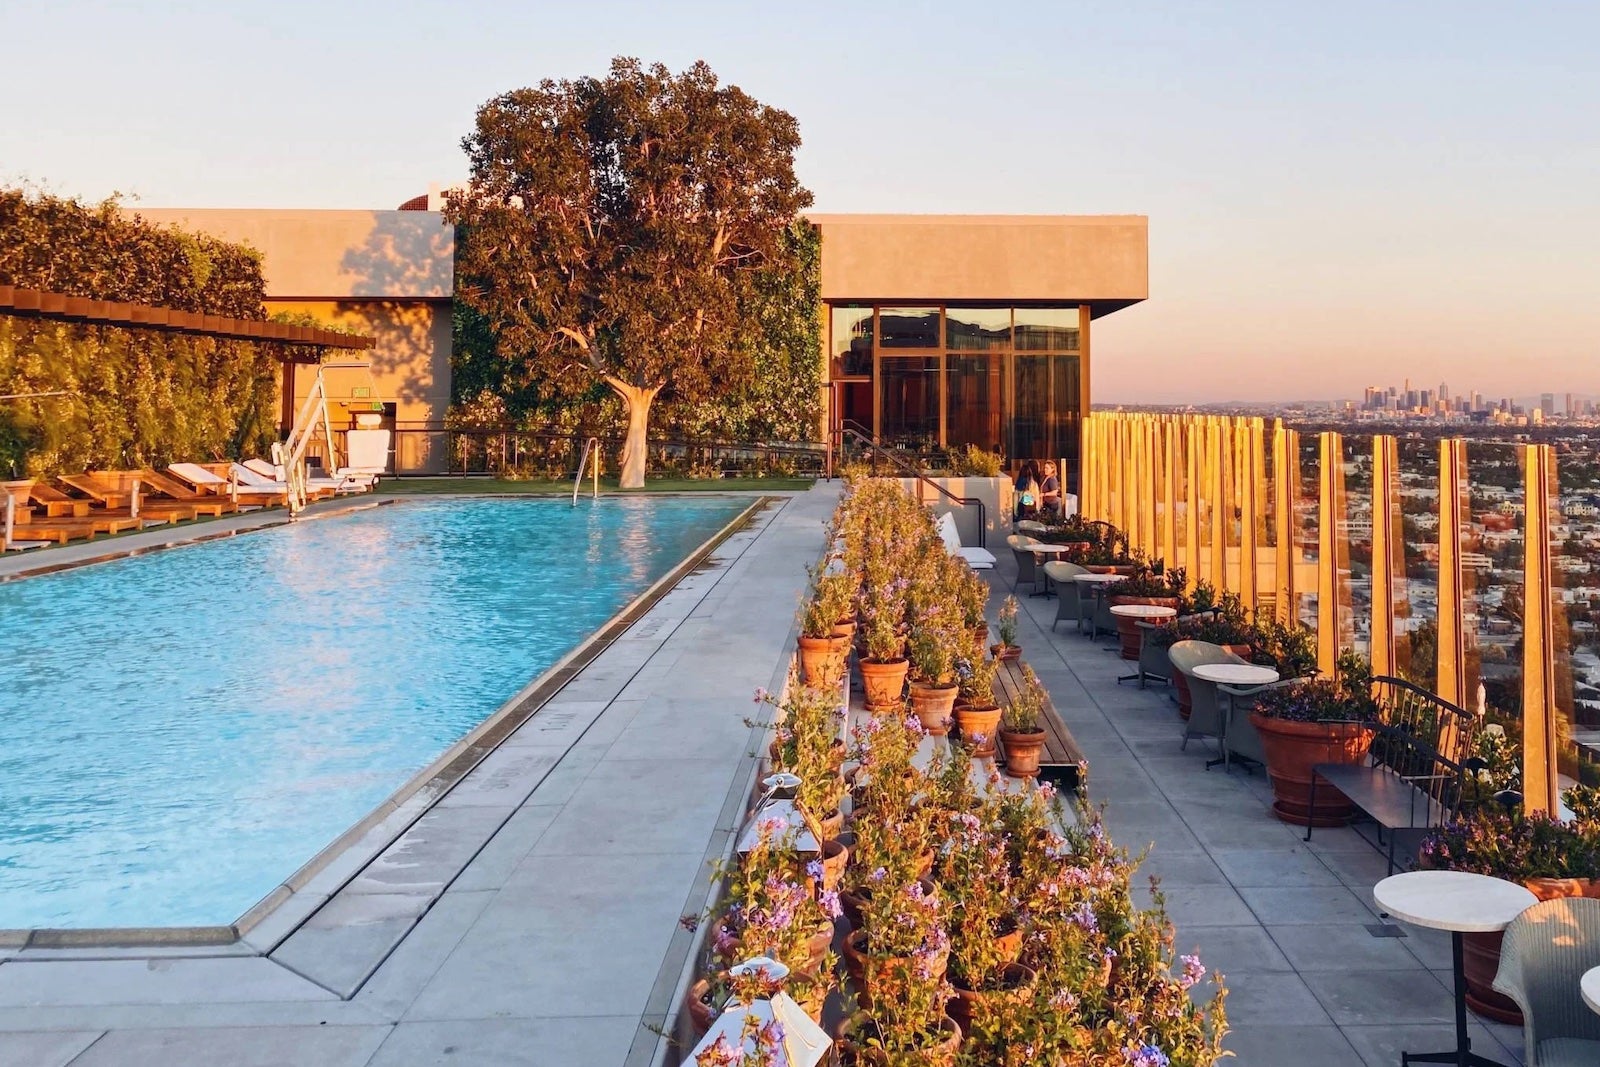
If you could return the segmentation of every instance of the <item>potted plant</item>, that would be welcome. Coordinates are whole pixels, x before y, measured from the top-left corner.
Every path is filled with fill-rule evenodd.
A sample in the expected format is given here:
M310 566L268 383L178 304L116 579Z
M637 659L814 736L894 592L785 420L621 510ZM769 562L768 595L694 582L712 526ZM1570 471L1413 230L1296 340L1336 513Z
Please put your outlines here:
M860 631L864 652L860 664L868 709L883 710L901 706L909 664L905 654L905 640L903 631L905 582L893 574L884 560L863 581L859 598Z
M1001 742L1004 748L1006 773L1013 777L1030 778L1037 775L1042 752L1046 742L1046 735L1040 723L1048 695L1030 667L1024 666L1022 683L1011 700L1003 710L1000 731Z
M691 930L707 919L713 923L708 977L690 987L687 1006L698 1024L707 1024L730 993L728 969L736 963L762 955L777 960L790 968L789 994L819 1022L824 999L831 988L833 922L841 913L837 893L817 889L814 882L798 876L787 822L780 818L758 822L758 843L737 862L719 865L715 875L725 894L706 916L686 916L679 922Z
M953 1066L961 1033L945 1011L952 992L946 977L949 949L944 910L939 896L928 891L920 881L897 887L887 886L875 893L863 917L864 927L850 934L845 943L844 958L861 1011L849 1017L841 1031L841 1052L846 1063L914 1063Z
M823 831L825 863L834 852L826 847L827 842L835 842L843 828L842 802L845 788L841 770L846 752L839 733L845 714L835 692L792 686L781 704L763 690L758 692L758 698L778 706L780 714L771 751L774 769L792 773L801 780L795 802ZM838 873L842 873L843 858L837 861Z
M1328 826L1345 825L1355 811L1343 793L1325 783L1317 788L1315 809L1311 804L1311 771L1316 764L1355 763L1365 758L1373 738L1369 725L1379 719L1380 709L1370 694L1370 673L1365 687L1343 670L1338 676L1312 678L1291 686L1268 689L1257 698L1249 718L1258 733L1275 796L1273 810L1282 821L1298 825Z
M986 656L981 644L968 647L967 653L957 660L957 671L960 693L954 712L955 720L962 740L969 746L974 757L994 756L996 734L1001 716L1001 711L995 698L994 687L1000 662Z
M1249 657L1252 661L1274 667L1283 679L1310 677L1317 672L1318 664L1315 635L1306 627L1274 621L1264 626L1257 627L1251 644Z
M1579 819L1567 823L1543 813L1522 814L1497 804L1484 804L1452 825L1428 835L1419 849L1419 865L1425 868L1464 871L1524 884L1540 901L1569 896L1600 897L1600 825ZM1516 1003L1493 989L1493 981L1498 971L1503 933L1463 934L1463 968L1466 979L1468 1004L1479 1014L1513 1026L1524 1022Z
M802 608L800 619L801 634L798 641L802 682L807 686L818 687L837 685L843 674L851 638L835 633L839 620L849 609L851 593L849 574L814 574L810 591Z
M944 620L934 610L912 628L907 644L910 664L910 697L912 709L921 721L925 731L934 736L943 736L948 733L953 710L959 691L956 675L953 642L958 638L940 623Z
M1021 656L1021 646L1017 643L1019 605L1014 595L1008 595L1002 605L997 617L996 626L999 643L990 647L991 651L1000 662L1012 662Z
M952 813L950 831L940 849L935 874L947 907L951 947L950 975L955 995L948 1010L965 1034L971 1031L973 1017L997 998L1024 998L1036 977L1035 972L1018 961L1022 945L1022 932L1004 826L992 801L971 810Z
M852 754L859 764L855 776L852 817L855 837L840 899L850 923L859 929L867 902L882 888L908 884L929 874L934 856L930 809L919 801L924 779L911 762L924 735L918 719L904 714L875 716L852 730Z

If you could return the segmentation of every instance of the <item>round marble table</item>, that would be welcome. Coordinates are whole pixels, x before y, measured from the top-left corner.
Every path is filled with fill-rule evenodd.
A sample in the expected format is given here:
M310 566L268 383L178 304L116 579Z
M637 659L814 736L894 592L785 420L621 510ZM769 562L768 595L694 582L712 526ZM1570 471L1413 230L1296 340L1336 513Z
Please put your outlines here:
M1462 934L1503 931L1520 913L1537 902L1535 896L1523 886L1499 879L1465 872L1429 870L1398 874L1382 880L1373 888L1373 899L1384 912L1410 924L1451 932L1455 998L1456 1050L1429 1054L1402 1053L1402 1065L1414 1062L1454 1063L1462 1067L1503 1067L1495 1062L1472 1052L1467 1026Z
M1045 554L1054 555L1066 553L1075 546L1036 541L1026 546L1024 550L1039 554Z
M1169 606L1141 604L1123 604L1111 606L1110 611L1112 615L1144 620L1148 620L1172 618L1177 615L1177 609Z
M1279 672L1272 668L1250 664L1244 664L1223 662L1199 664L1191 670L1194 675L1212 683L1242 686L1256 686L1269 684L1278 681L1280 677Z
M1585 972L1580 981L1580 987L1583 998L1587 1006L1596 1012L1600 1014L1600 967L1595 967Z

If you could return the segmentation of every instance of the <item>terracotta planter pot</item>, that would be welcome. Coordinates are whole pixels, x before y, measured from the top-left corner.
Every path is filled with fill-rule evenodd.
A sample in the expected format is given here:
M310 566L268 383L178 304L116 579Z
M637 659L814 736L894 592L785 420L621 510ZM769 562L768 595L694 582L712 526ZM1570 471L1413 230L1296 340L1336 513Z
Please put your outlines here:
M696 1042L706 1033L718 1013L706 999L709 995L711 987L709 979L701 978L691 985L685 995L684 1008L690 1020L691 1029Z
M991 654L998 660L1002 662L1012 662L1019 659L1022 651L1021 646L1002 644L992 644L990 648Z
M1003 969L1001 982L998 988L985 991L975 991L964 988L958 983L951 983L955 995L947 1007L947 1012L960 1027L964 1035L970 1034L972 1021L983 1005L996 1003L1004 1000L1025 998L1037 981L1037 973L1032 969L1017 963L1009 963Z
M981 647L989 643L989 629L987 623L984 623L975 625L970 628L973 638L974 644Z
M1258 733L1275 796L1273 810L1281 820L1295 825L1344 826L1354 814L1354 807L1342 793L1326 782L1318 782L1315 810L1311 806L1311 768L1317 764L1334 763L1357 763L1366 757L1372 738L1372 731L1341 724L1308 723L1271 718L1252 712L1250 719Z
M857 993L857 1001L865 1009L870 1010L872 1002L872 989L876 975L910 973L917 963L912 957L893 957L874 955L869 951L867 930L855 930L845 938L842 954L847 972ZM932 966L935 978L944 977L948 963L948 953L933 959ZM900 984L890 977L891 984Z
M961 739L973 745L973 756L991 757L996 753L995 740L1002 712L995 704L984 707L958 706L953 713ZM982 739L974 744L974 738Z
M844 816L840 810L836 809L818 821L823 833L824 840L835 840L843 830Z
M902 658L884 663L864 658L860 662L867 707L872 710L886 710L899 707L902 703L906 678L909 668L909 661Z
M928 686L916 681L910 684L910 700L913 712L917 715L927 733L933 736L944 736L948 734L952 722L954 705L960 689L954 684L943 686Z
M1086 565L1086 570L1092 573L1115 574L1126 576L1132 576L1135 572L1135 567L1129 563L1125 565Z
M1046 740L1046 734L1042 729L1026 732L1014 732L1001 727L1000 735L1005 757L1005 769L1007 774L1016 778L1031 778L1036 776Z
M1503 932L1488 933L1469 933L1463 935L1463 971L1467 988L1466 1002L1474 1013L1494 1021L1515 1026L1523 1025L1523 1017L1515 1002L1492 988L1499 967L1503 937ZM1541 901L1569 897L1600 898L1600 881L1588 879L1563 879L1538 878L1524 880L1523 884Z
M853 643L857 628L857 622L853 619L845 619L836 623L832 631L833 636L845 638L849 642Z
M822 843L822 864L823 868L822 889L832 891L838 889L849 860L849 849L835 837Z
M882 1049L871 1047L868 1028L871 1022L865 1012L859 1012L842 1023L837 1033L836 1050L840 1067L884 1067L891 1062L889 1056ZM939 1037L930 1040L929 1046L914 1053L916 1063L921 1067L953 1067L959 1053L963 1033L954 1020L946 1016L941 1023ZM914 1062L903 1055L893 1061L897 1063Z
M1138 660L1140 651L1141 633L1138 627L1139 621L1148 621L1135 618L1113 615L1116 622L1121 645L1120 654L1123 660ZM1143 605L1179 608L1182 602L1172 597L1112 596L1108 599L1110 606L1129 605Z
M1022 949L1023 933L1021 926L1014 920L1007 920L1007 925L1003 930L994 935L994 943L1007 963L1015 963L1020 957Z
M798 640L801 681L803 685L815 688L823 688L837 684L842 676L849 649L849 637L816 638L801 636Z

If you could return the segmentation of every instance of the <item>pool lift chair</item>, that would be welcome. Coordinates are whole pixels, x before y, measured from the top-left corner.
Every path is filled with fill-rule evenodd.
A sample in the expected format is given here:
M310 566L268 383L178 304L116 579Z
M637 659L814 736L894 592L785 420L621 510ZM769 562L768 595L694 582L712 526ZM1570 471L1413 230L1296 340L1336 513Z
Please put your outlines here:
M369 360L318 363L314 382L299 410L287 440L272 445L272 462L287 487L287 502L291 519L307 506L311 491L332 485L344 489L368 489L375 485L378 477L387 471L392 431L381 428L383 404L375 400L356 400L343 402L355 414L356 426L345 431L342 450L329 416L326 372L338 370L365 370L369 385L361 391L370 397L377 394ZM322 453L332 477L313 479L308 474L307 452L313 440L321 435Z

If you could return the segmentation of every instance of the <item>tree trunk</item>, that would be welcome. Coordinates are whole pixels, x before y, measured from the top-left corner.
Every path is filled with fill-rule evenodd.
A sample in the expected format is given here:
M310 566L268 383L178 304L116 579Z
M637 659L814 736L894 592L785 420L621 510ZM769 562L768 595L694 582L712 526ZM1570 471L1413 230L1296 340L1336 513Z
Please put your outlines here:
M661 386L641 387L612 378L607 382L623 400L627 411L628 423L627 434L621 456L620 489L638 489L644 487L647 456L647 432L650 407Z

